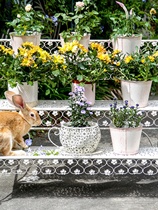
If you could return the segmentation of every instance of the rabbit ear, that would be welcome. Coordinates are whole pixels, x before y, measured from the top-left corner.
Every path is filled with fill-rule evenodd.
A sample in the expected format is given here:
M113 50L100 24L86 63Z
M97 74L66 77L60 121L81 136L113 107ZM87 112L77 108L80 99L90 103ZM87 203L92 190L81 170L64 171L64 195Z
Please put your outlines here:
M17 94L12 91L5 91L4 94L6 98L9 102L10 104L14 105L14 104L12 100L13 95L15 95Z
M23 99L21 95L16 94L12 96L12 101L15 106L21 109L25 109L26 105L26 104Z
M26 104L21 95L15 93L11 91L7 91L3 94L5 94L5 96L9 102L13 105L14 105L18 108L23 109L26 107Z

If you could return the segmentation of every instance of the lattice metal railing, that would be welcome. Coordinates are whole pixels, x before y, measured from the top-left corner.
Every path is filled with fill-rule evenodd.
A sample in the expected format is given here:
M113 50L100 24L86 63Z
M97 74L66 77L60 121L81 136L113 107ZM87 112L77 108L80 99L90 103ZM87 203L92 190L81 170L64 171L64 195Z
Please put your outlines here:
M59 39L41 39L40 44L41 47L46 50L50 53L51 53L51 54L59 48L57 47L61 45L59 44L61 43ZM158 49L158 40L142 40L141 46L141 50L145 52L146 51L152 51ZM105 46L106 49L108 50L112 50L112 41L110 40L90 40L90 42L98 42ZM10 39L0 39L0 44L2 44L6 46L11 47L11 44Z

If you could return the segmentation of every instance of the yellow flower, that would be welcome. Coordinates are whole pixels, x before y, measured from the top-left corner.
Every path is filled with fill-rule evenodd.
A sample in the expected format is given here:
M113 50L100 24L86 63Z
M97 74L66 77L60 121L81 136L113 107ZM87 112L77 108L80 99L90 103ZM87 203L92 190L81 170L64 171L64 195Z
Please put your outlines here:
M108 54L100 53L98 53L97 57L101 60L105 61L106 63L110 63L111 61L111 60Z
M158 51L156 51L153 55L153 57L158 57Z
M145 63L145 59L143 59L142 58L141 63Z
M153 7L150 11L150 15L155 15L157 13L155 9Z
M116 62L116 66L120 66L120 62Z
M127 65L130 61L134 60L133 59L132 56L126 56L124 60Z
M95 49L100 53L105 53L106 51L107 50L103 47L105 46L103 46L99 43L93 43L92 41L91 45L90 45L93 50Z
M115 55L120 53L122 51L117 49L113 51L112 55Z
M51 55L53 56L53 60L55 64L63 64L64 63L64 59L61 55L55 54Z
M149 60L152 62L154 62L155 58L152 56L148 56Z

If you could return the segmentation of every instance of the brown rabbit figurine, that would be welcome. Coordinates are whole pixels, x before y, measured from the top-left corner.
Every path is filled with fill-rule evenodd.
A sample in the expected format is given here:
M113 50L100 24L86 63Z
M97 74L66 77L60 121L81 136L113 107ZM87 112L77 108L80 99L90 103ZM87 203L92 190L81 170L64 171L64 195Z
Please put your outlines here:
M39 116L37 111L32 108L29 107L24 101L21 95L15 93L11 91L7 91L6 90L5 95L9 102L13 104L18 108L20 109L19 113L17 112L5 111L1 111L0 114L0 153L5 156L17 156L26 155L26 153L22 150L13 151L12 149L19 149L20 147L24 149L28 147L27 146L24 142L23 136L27 134L32 126L37 126L41 124L41 120Z

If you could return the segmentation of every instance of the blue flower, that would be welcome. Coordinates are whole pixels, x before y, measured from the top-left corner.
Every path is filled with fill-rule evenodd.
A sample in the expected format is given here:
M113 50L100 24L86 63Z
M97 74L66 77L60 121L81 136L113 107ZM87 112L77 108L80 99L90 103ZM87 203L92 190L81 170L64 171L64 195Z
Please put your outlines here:
M81 114L86 114L86 111L85 110L81 110Z
M26 139L25 142L27 146L31 146L32 144L32 139Z

